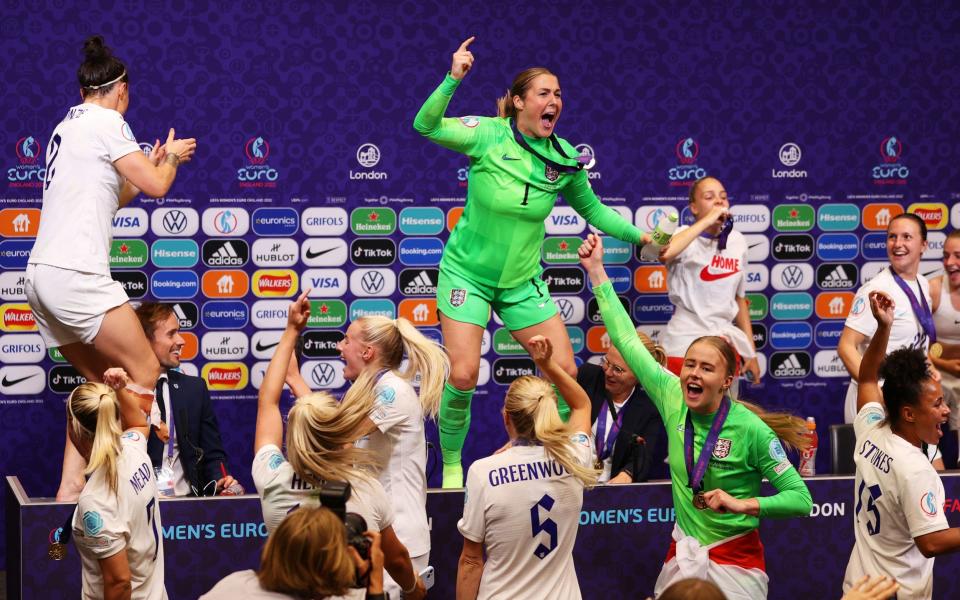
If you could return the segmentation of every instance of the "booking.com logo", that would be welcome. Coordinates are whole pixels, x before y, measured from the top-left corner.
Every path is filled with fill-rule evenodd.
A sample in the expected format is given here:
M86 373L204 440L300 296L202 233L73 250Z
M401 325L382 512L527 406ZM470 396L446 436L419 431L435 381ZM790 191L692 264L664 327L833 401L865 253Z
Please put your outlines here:
M40 145L37 139L32 136L24 136L17 141L16 148L16 152L21 165L35 165L39 159L40 151Z
M245 146L245 153L251 164L258 165L265 164L270 152L269 143L263 138L259 136L258 137L249 139Z

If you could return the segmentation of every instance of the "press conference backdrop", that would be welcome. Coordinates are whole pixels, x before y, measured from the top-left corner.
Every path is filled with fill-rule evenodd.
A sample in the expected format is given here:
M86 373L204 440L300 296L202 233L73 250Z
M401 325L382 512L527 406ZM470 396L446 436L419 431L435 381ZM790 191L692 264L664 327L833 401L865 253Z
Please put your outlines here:
M765 405L816 417L823 439L827 424L840 421L847 377L834 349L857 287L884 266L884 226L904 209L920 215L932 230L922 273L933 276L946 231L960 224L960 175L955 171L958 114L957 9L936 3L782 5L765 10L725 2L647 6L636 3L503 3L466 0L453 7L441 2L384 2L153 4L8 2L0 21L7 93L2 96L0 158L5 178L0 189L0 472L19 475L30 489L55 493L64 436L63 399L80 378L57 353L44 349L23 294L23 271L38 228L49 134L68 108L79 102L76 74L83 38L101 32L129 67L131 104L126 117L144 152L171 127L200 141L195 160L181 169L169 197L138 200L115 215L111 265L132 299L174 301L186 341L183 371L207 378L235 475L249 488L256 393L293 296L310 287L313 312L305 336L304 376L314 387L341 391L345 384L335 345L351 319L371 314L405 317L441 342L434 293L443 245L463 209L470 171L467 159L420 138L411 127L415 113L449 67L451 53L464 38L476 34L474 68L452 100L449 115L493 114L495 100L521 69L542 63L557 72L564 90L560 134L597 159L589 178L602 201L645 230L671 210L690 222L685 200L691 181L708 174L721 178L730 194L737 228L750 244L747 290L765 379L744 394ZM579 361L605 352L608 341L575 251L589 226L561 200L546 222L543 275L566 323ZM468 463L500 446L505 439L498 411L507 384L534 366L496 319L488 327L465 459ZM610 238L604 255L615 286L637 323L657 338L671 312L662 266L639 263L638 250ZM823 442L817 469L827 469Z

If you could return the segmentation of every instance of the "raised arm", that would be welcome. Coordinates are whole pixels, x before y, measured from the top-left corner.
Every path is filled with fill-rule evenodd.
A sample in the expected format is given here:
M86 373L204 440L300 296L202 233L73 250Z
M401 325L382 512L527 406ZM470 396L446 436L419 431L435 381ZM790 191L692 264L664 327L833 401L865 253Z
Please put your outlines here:
M175 131L171 128L162 150L155 149L149 158L141 152L132 152L116 160L114 164L120 174L126 179L128 184L121 191L121 206L124 199L128 203L136 194L135 189L153 197L162 197L168 192L176 176L179 164L190 161L196 149L196 140L192 138L186 139L174 139ZM163 158L157 165L152 161L163 151Z
M688 227L682 230L677 232L672 236L668 245L661 253L659 257L660 262L665 264L674 259L687 248L692 241L713 225L730 217L729 210L721 206L714 206L710 211L705 218L698 220Z
M626 220L618 213L601 202L591 188L586 172L582 172L575 175L562 191L563 195L568 204L589 223L604 233L628 243L641 245L650 242L649 235L645 233Z
M859 382L857 402L857 412L868 402L878 402L883 405L883 399L879 383L879 370L885 356L893 320L895 305L893 300L885 293L878 291L874 291L869 294L869 301L871 310L878 323L877 329L861 360L859 367Z
M281 447L283 438L283 423L279 407L279 403L284 384L284 377L299 334L305 327L310 314L310 304L307 297L308 291L304 291L289 307L287 325L268 367L258 395L258 408L254 448L255 453L265 445L271 444Z
M591 430L591 405L589 397L576 380L572 377L552 359L552 345L549 339L543 336L537 335L530 339L529 344L531 355L536 365L543 373L557 388L561 396L565 399L571 410L568 422L574 431L590 434Z

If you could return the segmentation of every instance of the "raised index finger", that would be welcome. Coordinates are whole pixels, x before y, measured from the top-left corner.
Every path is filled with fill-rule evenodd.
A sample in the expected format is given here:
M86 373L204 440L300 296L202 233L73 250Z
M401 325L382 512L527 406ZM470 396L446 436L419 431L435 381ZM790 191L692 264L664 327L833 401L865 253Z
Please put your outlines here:
M457 51L458 52L466 51L467 50L469 45L474 41L476 36L472 36L463 42L461 44Z

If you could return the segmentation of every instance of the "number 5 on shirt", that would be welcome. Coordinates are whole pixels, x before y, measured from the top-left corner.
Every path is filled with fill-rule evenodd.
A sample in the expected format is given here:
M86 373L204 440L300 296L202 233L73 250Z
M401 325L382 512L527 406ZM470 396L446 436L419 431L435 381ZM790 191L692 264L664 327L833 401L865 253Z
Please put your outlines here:
M532 536L536 537L540 533L545 532L550 535L549 546L540 543L535 550L534 553L538 558L542 559L555 549L557 544L558 532L556 523L552 519L548 518L541 521L540 518L539 508L543 507L548 513L554 505L554 499L546 493L531 509Z

